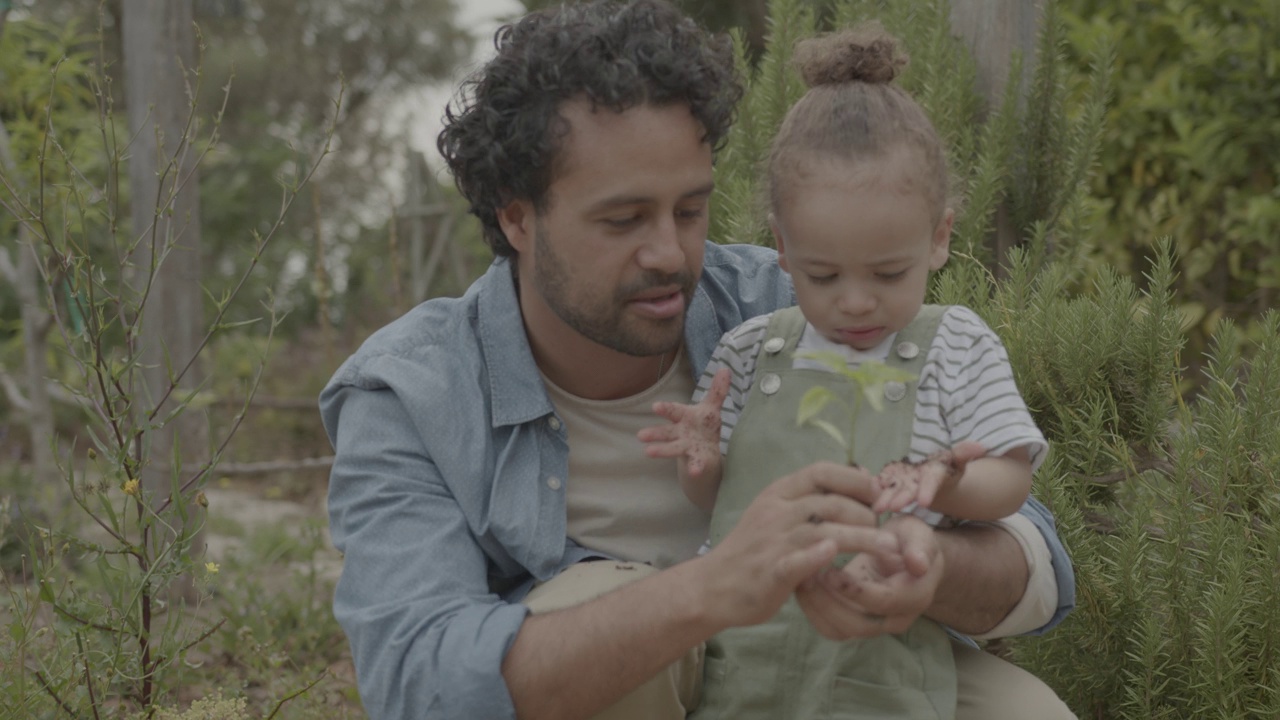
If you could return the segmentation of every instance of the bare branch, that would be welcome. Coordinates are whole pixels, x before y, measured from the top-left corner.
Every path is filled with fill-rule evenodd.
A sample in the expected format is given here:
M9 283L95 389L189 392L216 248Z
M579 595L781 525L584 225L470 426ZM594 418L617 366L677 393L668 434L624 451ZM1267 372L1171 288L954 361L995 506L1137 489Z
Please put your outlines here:
M333 456L320 457L295 460L269 461L240 463L222 463L215 468L215 472L220 475L259 475L293 471L331 467L335 461Z
M240 398L223 399L215 400L212 404L217 407L239 409L243 407L267 409L313 411L317 409L317 401L313 398L287 398L256 395L247 400Z
M15 380L5 371L3 367L0 367L0 387L3 387L8 402L15 408L22 413L29 413L31 409L30 401L22 394L21 390Z
M266 720L272 720L286 704L309 691L330 674L326 670L305 686L281 699L267 717Z
M10 286L18 285L18 276L16 267L12 263L7 247L0 247L0 274Z

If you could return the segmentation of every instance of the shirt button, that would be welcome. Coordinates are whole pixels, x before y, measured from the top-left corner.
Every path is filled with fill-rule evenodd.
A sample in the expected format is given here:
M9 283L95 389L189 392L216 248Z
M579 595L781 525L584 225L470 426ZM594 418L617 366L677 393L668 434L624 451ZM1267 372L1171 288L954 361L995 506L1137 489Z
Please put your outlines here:
M898 344L896 348L897 353L901 358L909 360L918 356L920 349L916 344L908 341L903 342Z
M764 394L769 395L775 394L780 388L781 384L781 380L779 376L770 372L764 376L760 383L760 389Z
M548 423L551 429L558 432L561 428L562 424L558 417L553 416L549 419Z
M557 477L551 475L546 482L548 487L553 491L557 491L561 488L562 484L561 480Z
M890 381L885 384L884 390L884 394L887 399L894 402L902 400L906 393L906 387L904 383L896 381Z
M781 337L774 337L766 341L763 346L764 351L770 354L775 354L781 351L785 345L785 339Z

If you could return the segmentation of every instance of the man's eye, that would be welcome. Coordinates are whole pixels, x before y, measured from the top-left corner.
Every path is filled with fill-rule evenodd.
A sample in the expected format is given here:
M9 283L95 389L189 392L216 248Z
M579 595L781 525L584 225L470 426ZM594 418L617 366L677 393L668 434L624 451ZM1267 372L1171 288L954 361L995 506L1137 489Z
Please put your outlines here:
M631 215L631 216L612 218L605 218L601 221L608 226L615 229L625 229L633 226L638 223L640 219L640 215Z
M678 219L691 221L696 220L704 216L705 212L705 207L699 207L691 209L677 210L676 215Z

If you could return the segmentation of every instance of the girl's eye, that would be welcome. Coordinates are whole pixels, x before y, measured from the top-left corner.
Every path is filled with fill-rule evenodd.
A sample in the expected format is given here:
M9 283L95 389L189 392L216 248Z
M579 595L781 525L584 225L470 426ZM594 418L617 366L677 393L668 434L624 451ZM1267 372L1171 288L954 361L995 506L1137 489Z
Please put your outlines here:
M836 274L829 274L820 276L808 275L808 279L813 283L819 285L829 284L835 280L837 276Z
M891 273L876 273L876 277L885 281L894 281L903 278L907 273L907 269Z

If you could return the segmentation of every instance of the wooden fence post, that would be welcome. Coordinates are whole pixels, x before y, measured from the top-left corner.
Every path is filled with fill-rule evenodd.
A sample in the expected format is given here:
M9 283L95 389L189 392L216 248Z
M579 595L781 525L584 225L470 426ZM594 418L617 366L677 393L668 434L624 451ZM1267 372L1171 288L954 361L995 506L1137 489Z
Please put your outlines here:
M1011 58L1015 51L1022 55L1022 90L1024 100L1035 66L1037 43L1046 2L1054 0L951 0L951 20L953 33L964 40L974 56L977 66L976 89L985 100L988 112L998 107L1009 76ZM995 242L996 276L1003 277L1008 251L1018 243L1018 230L1014 227L1006 204L1002 203L997 209L995 221Z
M988 108L997 107L1008 77L1011 57L1014 52L1020 52L1023 58L1024 92L1034 65L1037 42L1046 0L951 0L951 20L953 32L966 41L977 63L977 89L987 102Z

